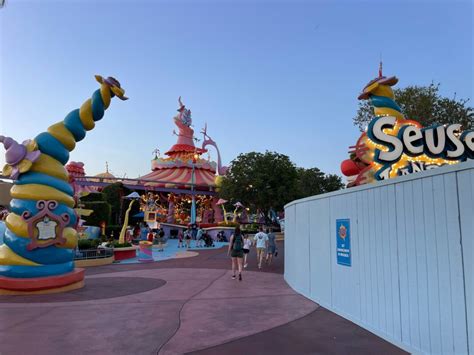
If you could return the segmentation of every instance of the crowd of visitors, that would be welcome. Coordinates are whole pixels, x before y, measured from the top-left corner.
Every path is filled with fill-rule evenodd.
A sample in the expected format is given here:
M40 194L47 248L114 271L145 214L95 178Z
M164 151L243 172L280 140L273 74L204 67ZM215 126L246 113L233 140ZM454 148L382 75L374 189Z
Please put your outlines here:
M210 247L214 247L214 242L211 236L205 231L201 228L196 225L189 227L183 231L179 231L177 236L178 240L178 248L186 247L187 248L191 248L191 241L195 241L195 247L198 248Z
M263 262L269 266L272 262L274 257L278 256L278 251L276 243L276 238L271 228L264 231L264 228L260 225L258 233L256 233L252 241L248 236L243 234L238 225L233 234L232 234L228 248L228 254L231 258L232 262L232 279L237 279L236 270L238 273L238 278L240 282L242 279L242 270L248 266L247 260L250 249L255 244L258 269L262 269Z
M253 245L255 248L257 265L259 270L265 265L271 265L274 257L278 256L278 251L276 243L276 238L271 228L265 228L260 226L258 232L251 238L246 234L237 226L230 238L228 249L228 254L231 258L232 264L232 279L237 279L242 280L242 273L243 269L248 267L248 257ZM178 248L191 248L192 242L195 248L214 247L214 239L204 230L196 225L192 225L183 230L180 230L173 236L178 238ZM163 250L163 244L165 241L165 233L163 228L152 229L148 226L136 226L133 230L133 239L147 240L158 245L159 250ZM220 231L216 237L217 241L223 242L227 241L224 231Z

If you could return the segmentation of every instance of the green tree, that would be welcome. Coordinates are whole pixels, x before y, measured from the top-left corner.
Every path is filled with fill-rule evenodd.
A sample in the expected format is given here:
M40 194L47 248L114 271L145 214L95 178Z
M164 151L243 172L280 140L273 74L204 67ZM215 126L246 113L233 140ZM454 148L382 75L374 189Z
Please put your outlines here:
M92 226L100 226L100 224L103 220L108 225L110 221L111 212L111 208L110 204L104 201L85 201L83 204L85 209L90 209L94 211L90 216L86 216L82 217L86 222L84 224Z
M336 191L344 188L345 184L342 182L342 178L339 176L335 174L327 174L325 177L324 185L324 189L325 189L324 193L329 192Z
M298 175L296 167L291 161L288 156L274 152L267 151L264 153L252 152L240 155L232 161L228 174L223 178L220 193L221 197L228 200L239 201L246 206L256 210L260 210L267 216L269 209L282 210L284 205L292 200L296 197L296 193Z
M303 198L311 196L325 193L338 190L343 188L344 186L340 177L336 175L332 174L325 174L317 168L312 168L308 169L302 168L297 168L298 176L298 181L297 198Z
M464 99L457 99L455 95L452 99L440 95L439 90L440 84L432 84L428 86L409 86L405 88L398 89L394 89L395 100L400 107L406 118L420 122L425 127L437 124L443 124L460 123L464 129L470 129L474 128L474 111L472 107L468 106L468 100ZM368 99L360 102L356 117L353 118L353 123L358 126L362 132L374 117L373 109Z
M82 202L89 202L106 201L105 198L104 194L100 192L92 192L85 195L80 198L81 203Z
M221 197L230 201L239 201L254 210L260 210L267 216L270 209L278 211L283 210L284 205L296 199L324 193L341 189L344 185L339 176L330 174L326 175L317 168L297 168L286 155L268 151L264 153L252 152L240 155L231 162L229 173L223 178L220 193Z
M101 221L105 221L108 225L110 222L111 212L111 208L110 204L105 201L105 196L103 193L93 192L80 198L80 205L85 209L89 209L94 211L90 216L83 216L86 225L95 226L100 226Z

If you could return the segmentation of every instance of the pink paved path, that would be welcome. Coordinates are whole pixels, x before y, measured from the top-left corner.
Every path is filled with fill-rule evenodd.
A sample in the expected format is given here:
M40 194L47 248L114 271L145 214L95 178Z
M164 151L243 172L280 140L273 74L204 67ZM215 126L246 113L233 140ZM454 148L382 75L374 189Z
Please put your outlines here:
M257 272L254 258L250 259L250 271L244 271L244 281L232 280L224 250L204 250L197 257L140 265L115 265L87 269L86 288L63 294L34 296L0 296L0 355L21 354L180 354L192 352L198 354L368 354L401 354L401 350L294 292L283 280L283 255L271 266Z

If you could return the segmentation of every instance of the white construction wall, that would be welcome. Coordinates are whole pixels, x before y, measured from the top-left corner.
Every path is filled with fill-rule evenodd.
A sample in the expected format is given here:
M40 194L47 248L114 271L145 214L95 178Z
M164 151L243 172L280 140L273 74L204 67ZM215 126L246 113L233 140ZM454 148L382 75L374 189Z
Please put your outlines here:
M409 351L431 354L474 354L474 162L470 161L453 166L439 168L386 181L295 201L285 206L285 280L298 292L318 303L395 344ZM336 255L336 219L350 219L351 266L338 265Z

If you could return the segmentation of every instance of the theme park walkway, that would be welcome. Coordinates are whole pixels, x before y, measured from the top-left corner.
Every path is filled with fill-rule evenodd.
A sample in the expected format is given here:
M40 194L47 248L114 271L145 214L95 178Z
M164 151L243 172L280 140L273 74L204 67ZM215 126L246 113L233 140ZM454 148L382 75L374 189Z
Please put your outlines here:
M207 354L403 354L401 350L298 294L288 287L283 278L283 245L279 246L279 255L274 264L259 271L256 267L255 255L251 252L249 269L243 274L244 281L232 280L225 249L199 251L199 255L191 258L169 260L148 264L113 265L86 269L86 285L83 289L55 295L19 296L0 296L0 354L180 354L184 353Z

